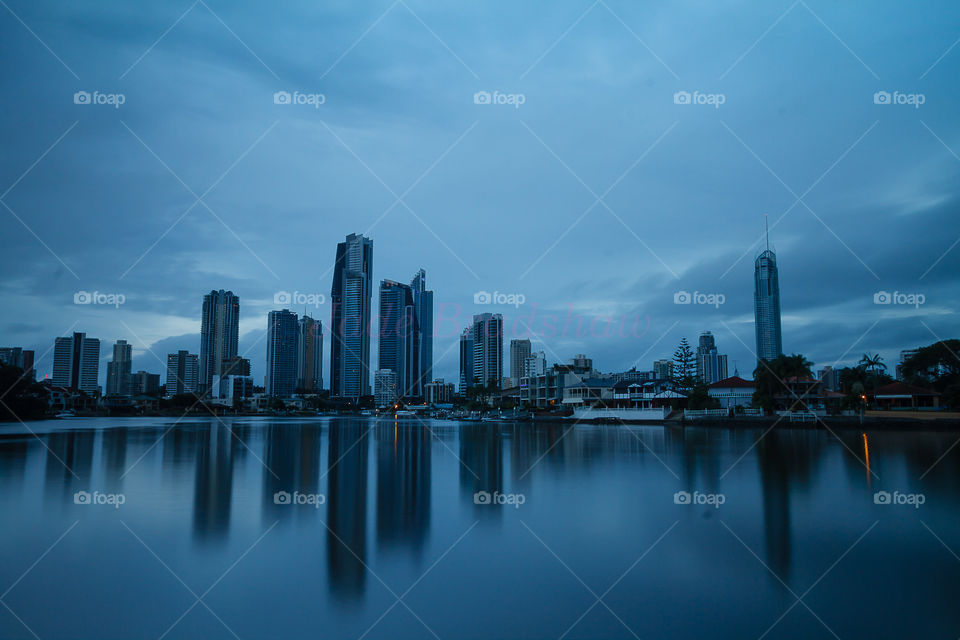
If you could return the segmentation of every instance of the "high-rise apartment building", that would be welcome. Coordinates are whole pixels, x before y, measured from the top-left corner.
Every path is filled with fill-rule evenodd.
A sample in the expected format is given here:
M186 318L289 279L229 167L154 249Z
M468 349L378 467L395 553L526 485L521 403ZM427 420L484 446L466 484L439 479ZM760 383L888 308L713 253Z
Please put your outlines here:
M776 255L770 248L768 238L766 249L755 259L754 282L755 286L754 293L756 348L757 357L761 360L772 360L779 356L782 350L779 279Z
M511 386L515 386L519 384L519 379L525 375L524 371L526 358L530 356L532 352L532 345L530 339L512 339L510 342L509 354L509 359Z
M265 382L265 391L268 395L280 398L291 397L297 388L297 362L299 325L297 314L285 309L278 311L272 311L268 314L267 357L267 372Z
M370 343L373 248L372 240L358 234L350 234L337 248L331 293L331 357L330 394L336 397L357 398L370 394Z
M432 381L433 351L433 290L426 290L426 275L424 270L420 269L415 275L411 282L415 318L419 334L418 374L411 387L414 393L411 395L418 396L424 396L424 385Z
M113 347L112 361L108 363L107 368L106 395L131 395L132 346L125 340L117 340Z
M375 407L380 408L391 407L401 396L397 373L389 369L379 369L375 372L374 379L374 393Z
M323 330L321 322L309 316L305 315L298 320L297 363L296 361L297 379L296 387L306 392L313 393L319 392L323 387L322 374Z
M501 314L484 313L473 316L472 336L473 342L473 360L472 373L474 379L479 379L479 384L486 385L492 383L500 387L503 375L503 318Z
M473 370L474 356L473 325L464 328L460 336L459 345L459 393L464 396L468 388L475 384Z
M239 326L239 297L228 291L222 289L205 295L203 299L201 327L201 339L199 359L200 372L198 386L199 391L208 391L214 376L222 375L224 361L236 356L238 352Z
M170 397L184 394L195 393L199 391L199 383L200 369L198 356L185 350L180 350L174 354L168 354L167 362L165 394Z
M659 380L673 380L673 364L672 360L666 359L662 359L660 360L656 360L653 365L654 377Z
M100 340L93 338L87 338L85 333L74 333L71 337L56 337L54 353L53 384L57 386L65 387L93 394L98 392L99 388L98 382L99 370Z
M727 378L727 355L718 353L714 337L711 332L705 331L700 335L696 355L696 377L700 384L711 384Z

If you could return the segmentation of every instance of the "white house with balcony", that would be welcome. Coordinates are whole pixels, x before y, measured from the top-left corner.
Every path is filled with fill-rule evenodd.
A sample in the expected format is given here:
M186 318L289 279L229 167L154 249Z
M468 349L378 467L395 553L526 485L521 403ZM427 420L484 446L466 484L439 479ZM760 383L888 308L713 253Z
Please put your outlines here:
M708 385L708 394L719 401L722 409L729 409L739 407L751 407L753 395L756 389L755 382L746 380L736 376L732 376Z

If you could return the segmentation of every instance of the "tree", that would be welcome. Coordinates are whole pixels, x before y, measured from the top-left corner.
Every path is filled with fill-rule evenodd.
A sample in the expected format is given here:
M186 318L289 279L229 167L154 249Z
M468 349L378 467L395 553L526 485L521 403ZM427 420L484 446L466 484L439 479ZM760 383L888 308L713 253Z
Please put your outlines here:
M753 403L769 411L774 410L777 396L788 396L788 402L794 403L798 400L792 397L790 387L785 383L790 378L810 378L812 374L812 363L801 354L786 355L782 354L771 360L761 360L754 372L755 388Z
M882 361L883 359L878 353L872 356L868 353L864 353L860 361L858 366L862 367L864 370L870 373L876 373L881 369L886 371L887 367Z
M673 370L674 382L679 386L683 388L689 388L693 386L696 367L694 353L685 336L672 356L674 365Z
M48 393L45 387L27 378L21 368L0 363L0 398L4 399L0 407L0 420L26 420L43 417L48 408Z
M707 385L698 384L693 388L688 396L687 403L688 408L692 410L712 409L716 409L720 408L720 401L709 395Z
M942 402L951 409L960 409L960 354L960 339L946 339L922 348L913 356L907 359L901 366L901 373L904 380L910 384L931 388L943 394Z

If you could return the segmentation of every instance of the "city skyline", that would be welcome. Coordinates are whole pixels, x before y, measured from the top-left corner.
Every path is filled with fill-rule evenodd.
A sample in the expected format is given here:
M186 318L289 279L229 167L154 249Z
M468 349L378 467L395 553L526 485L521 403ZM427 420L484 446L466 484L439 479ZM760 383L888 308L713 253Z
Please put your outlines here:
M633 349L613 340L550 340L543 350L561 355L587 351L611 369L627 368L665 333L661 345L711 329L744 370L754 348L750 257L761 244L764 213L777 240L785 345L821 364L868 349L894 362L900 350L950 335L960 268L960 221L955 212L960 127L953 115L958 59L949 25L960 9L941 3L942 25L928 28L924 17L884 5L866 16L847 6L812 7L831 31L798 4L741 60L743 54L786 8L738 4L722 37L711 27L721 8L705 7L681 40L668 35L689 17L678 7L611 6L657 52L654 57L601 5L591 10L542 61L537 58L585 9L563 2L530 33L530 9L515 7L497 17L501 28L482 37L443 12L416 10L458 57L394 8L349 55L337 59L387 8L359 7L332 20L339 26L318 39L315 24L327 24L330 8L312 7L313 26L249 42L255 58L213 17L194 10L138 63L145 50L180 14L162 6L132 18L128 39L101 32L103 50L89 42L84 22L44 23L42 3L17 12L77 75L73 76L13 18L0 23L5 43L39 66L30 74L15 66L2 79L7 93L26 97L9 104L1 171L6 205L0 264L12 277L0 282L0 305L18 311L0 322L0 343L35 350L41 375L51 373L50 339L79 328L109 343L121 337L134 345L134 369L158 369L164 354L182 349L200 353L195 298L213 285L242 294L241 352L261 339L276 291L329 294L331 247L352 231L378 237L377 276L408 273L412 255L429 273L438 301L463 305L465 316L489 309L466 307L476 291L519 293L541 310L649 318L649 328ZM246 42L260 22L240 4L221 16ZM673 305L675 291L724 294L720 308ZM422 70L431 80L425 88L390 83L391 65ZM555 78L587 76L604 101L583 100ZM325 95L320 106L273 103L274 92L297 90ZM124 105L74 104L75 92L123 92ZM429 40L429 45L382 58L387 36ZM875 293L923 294L923 306L873 304ZM474 103L474 93L524 94L520 106ZM295 52L299 42L331 67L322 81ZM722 106L674 102L676 93L723 93ZM455 378L458 360L437 343L437 377ZM125 296L120 307L72 301L79 292ZM204 33L185 62L174 47L192 28ZM923 105L882 104L883 96L923 93ZM265 375L265 354L258 346L251 353L255 380ZM900 51L900 32L929 34ZM230 110L211 117L209 107L227 101ZM607 71L595 76L590 51ZM464 10L482 22L486 13L477 7ZM101 352L101 385L109 355Z

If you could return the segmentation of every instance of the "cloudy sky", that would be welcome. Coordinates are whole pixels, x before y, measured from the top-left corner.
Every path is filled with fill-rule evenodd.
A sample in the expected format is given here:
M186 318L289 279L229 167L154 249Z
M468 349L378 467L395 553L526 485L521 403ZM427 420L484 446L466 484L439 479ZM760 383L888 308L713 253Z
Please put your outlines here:
M103 340L101 379L113 340L124 338L135 345L134 368L162 372L168 351L199 348L201 296L213 288L231 289L241 297L241 345L263 381L266 316L278 291L329 295L335 244L354 231L374 238L374 277L408 281L421 266L436 294L435 372L456 379L456 335L471 313L503 312L509 338L530 329L551 362L586 352L604 372L644 367L709 329L743 375L754 368L752 270L767 214L780 265L784 350L803 353L818 365L854 363L864 351L880 352L892 366L899 350L957 336L960 143L960 6L953 2L835 2L826 0L638 3L615 0L518 3L501 0L447 4L412 0L259 3L221 1L56 3L43 0L4 0L0 9L0 310L0 343L36 349L40 375L51 372L53 338L78 329ZM120 306L73 304L78 291L124 295ZM524 304L474 304L475 292L519 294ZM721 295L722 304L674 304L681 291ZM875 293L922 294L909 304L874 304ZM327 303L309 311L329 322Z

